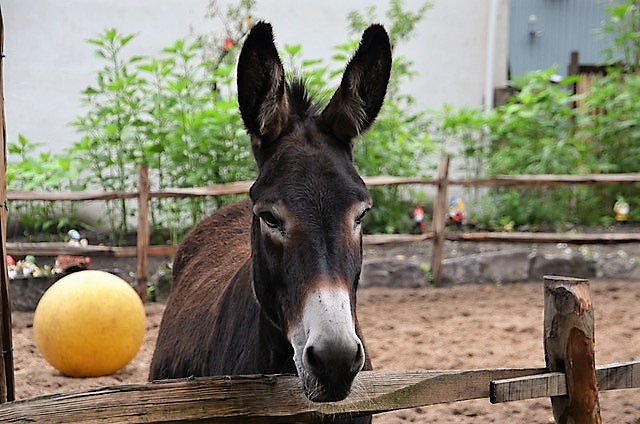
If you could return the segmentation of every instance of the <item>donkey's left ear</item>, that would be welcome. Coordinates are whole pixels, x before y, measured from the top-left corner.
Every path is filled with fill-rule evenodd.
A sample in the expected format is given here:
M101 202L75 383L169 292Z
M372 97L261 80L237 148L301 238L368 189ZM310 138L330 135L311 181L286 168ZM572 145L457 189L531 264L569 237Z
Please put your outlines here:
M286 125L287 111L285 73L274 43L271 24L259 22L252 29L245 41L238 60L237 79L239 108L245 125L249 133L257 138L257 143L270 142L276 139Z
M372 125L383 103L389 79L392 61L389 38L383 26L375 24L366 29L356 53L346 67L340 86L321 115L322 122L327 125L336 137L350 146L352 139L362 133Z

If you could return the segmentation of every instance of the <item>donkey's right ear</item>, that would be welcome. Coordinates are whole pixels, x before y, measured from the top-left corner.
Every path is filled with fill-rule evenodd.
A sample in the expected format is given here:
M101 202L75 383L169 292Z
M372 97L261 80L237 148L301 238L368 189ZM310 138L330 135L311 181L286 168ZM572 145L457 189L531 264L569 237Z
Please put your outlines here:
M389 79L392 62L390 41L385 29L380 25L374 24L365 30L358 48L345 70L340 86L331 99L321 116L322 121L330 128L335 136L352 148L352 140L372 125L383 103Z
M252 29L245 41L239 57L237 73L238 97L241 115L248 132L255 137L254 141L254 149L261 147L255 143L260 144L265 141L273 141L278 137L286 126L287 112L285 73L274 43L271 24L259 22Z

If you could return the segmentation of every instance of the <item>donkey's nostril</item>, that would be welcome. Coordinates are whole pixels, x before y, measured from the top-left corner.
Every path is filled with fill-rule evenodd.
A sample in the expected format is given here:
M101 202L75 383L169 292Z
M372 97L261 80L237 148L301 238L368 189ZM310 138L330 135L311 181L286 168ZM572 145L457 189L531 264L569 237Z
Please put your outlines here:
M307 346L305 349L305 358L308 365L316 372L320 372L322 366L321 359L317 357L313 346Z
M350 381L362 368L364 364L364 351L362 343L358 340L353 340L349 343L332 343L326 344L320 343L307 345L304 350L304 362L309 370L317 377L325 381L334 381L343 380Z
M362 343L359 342L357 345L357 349L354 361L353 360L351 371L353 375L357 374L362 368L364 364L364 351Z

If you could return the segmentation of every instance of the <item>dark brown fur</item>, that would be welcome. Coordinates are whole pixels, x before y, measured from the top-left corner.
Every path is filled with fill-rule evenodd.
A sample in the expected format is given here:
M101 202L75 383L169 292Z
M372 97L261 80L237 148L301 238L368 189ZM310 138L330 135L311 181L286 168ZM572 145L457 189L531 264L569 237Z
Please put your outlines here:
M362 365L363 347L355 309L357 288L362 260L360 221L370 200L366 187L352 164L353 139L372 124L382 104L391 66L389 39L381 26L372 26L364 33L360 48L347 67L340 86L324 111L313 104L300 82L286 82L268 23L258 23L246 40L238 64L238 83L240 110L251 139L259 174L250 192L251 199L222 209L201 222L185 237L175 257L173 270L174 284L167 303L150 369L150 379L258 373L299 373L307 396L321 401L342 399L347 395L353 378ZM311 294L326 288L347 294L355 331L335 332L325 317L321 326L302 327L303 306ZM370 417L363 417L329 422L370 422ZM300 344L298 337L307 331L307 344ZM372 369L367 354L363 369ZM290 339L296 341L296 357ZM339 300L337 305L347 305L346 301ZM315 331L313 340L308 331Z

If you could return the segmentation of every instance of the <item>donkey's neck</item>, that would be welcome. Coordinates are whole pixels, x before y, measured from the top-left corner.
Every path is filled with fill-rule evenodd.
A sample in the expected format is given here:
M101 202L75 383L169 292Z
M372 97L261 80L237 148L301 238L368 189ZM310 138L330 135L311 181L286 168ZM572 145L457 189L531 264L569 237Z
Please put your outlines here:
M280 373L295 374L296 370L293 358L293 349L288 341L277 327L262 313L259 320L259 342L260 350L258 353L258 365L261 369L260 373Z
M266 317L253 293L251 273L251 260L243 265L225 291L221 299L220 310L225 312L218 315L218 321L214 327L219 334L211 342L217 349L215 362L225 368L215 370L215 374L295 373L292 347L280 329Z

